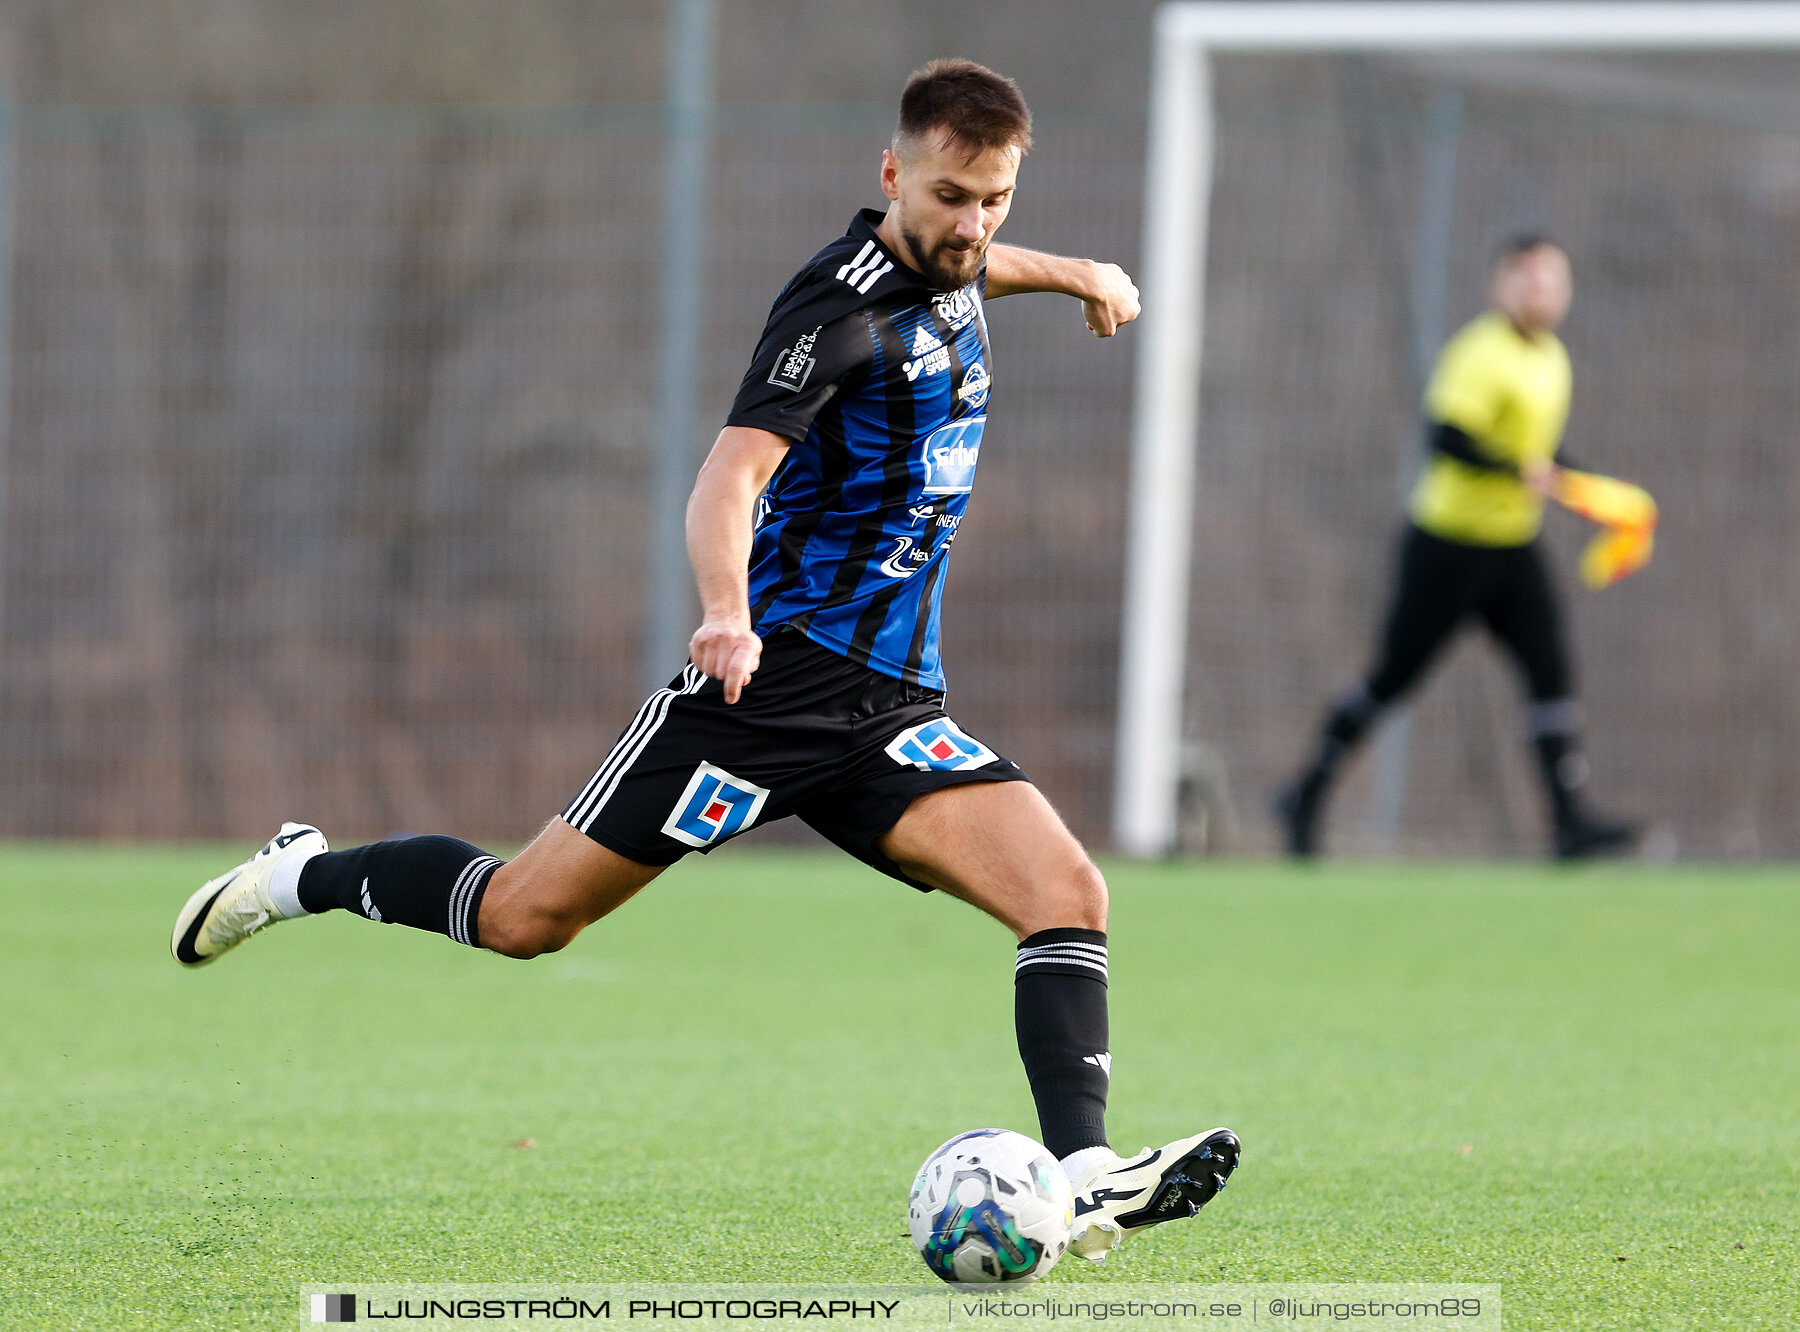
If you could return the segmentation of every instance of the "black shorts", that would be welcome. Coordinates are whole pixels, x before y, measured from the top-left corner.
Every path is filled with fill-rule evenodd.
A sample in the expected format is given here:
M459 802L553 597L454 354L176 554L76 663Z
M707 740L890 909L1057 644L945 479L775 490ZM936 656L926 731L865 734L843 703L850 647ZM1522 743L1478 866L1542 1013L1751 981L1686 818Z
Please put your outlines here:
M881 675L783 626L765 638L760 666L736 704L725 705L722 684L689 665L668 687L650 696L597 771L563 813L565 821L619 855L643 864L668 866L692 850L707 851L753 826L796 815L838 846L885 873L928 892L875 848L918 795L969 782L1028 780L1021 769L957 727L942 708L943 693Z
M1365 683L1371 697L1382 705L1410 690L1465 619L1479 618L1514 659L1534 703L1557 701L1572 696L1573 681L1558 602L1538 540L1518 547L1490 548L1450 542L1408 523L1402 538L1396 587L1378 645L1378 658Z

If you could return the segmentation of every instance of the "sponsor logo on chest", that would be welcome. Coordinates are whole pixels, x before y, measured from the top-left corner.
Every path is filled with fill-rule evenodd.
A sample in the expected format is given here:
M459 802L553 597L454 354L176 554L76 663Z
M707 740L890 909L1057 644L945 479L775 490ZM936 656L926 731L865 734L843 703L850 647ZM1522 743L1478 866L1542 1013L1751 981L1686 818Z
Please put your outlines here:
M972 489L986 417L977 415L952 422L933 432L921 445L921 458L924 474L922 492L926 495L968 494Z
M955 291L939 294L932 299L932 309L935 316L946 324L949 331L954 333L975 320L979 312L979 306L970 286Z
M956 395L959 408L978 410L983 407L988 399L991 381L983 362L977 361L967 367Z
M951 358L950 350L926 325L921 325L915 332L910 352L911 359L903 363L903 370L909 383L949 369Z

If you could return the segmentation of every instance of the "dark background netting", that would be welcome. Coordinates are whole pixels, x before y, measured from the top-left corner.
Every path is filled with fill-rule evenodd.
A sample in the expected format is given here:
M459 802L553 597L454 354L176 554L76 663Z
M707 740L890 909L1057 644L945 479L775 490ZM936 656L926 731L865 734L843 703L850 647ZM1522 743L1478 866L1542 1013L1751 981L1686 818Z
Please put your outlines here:
M563 804L638 704L654 390L662 146L654 86L493 110L472 103L517 96L471 81L466 104L262 106L200 82L154 108L41 98L16 112L11 386L0 582L0 834L258 838L281 816L307 816L342 838L422 828L516 840ZM1732 57L1622 61L1236 58L1221 61L1190 668L1191 735L1230 779L1239 848L1268 846L1262 795L1298 757L1325 697L1360 667L1389 573L1404 478L1418 450L1410 353L1432 109L1450 91L1459 107L1443 332L1477 311L1486 248L1509 227L1546 226L1569 243L1580 290L1567 334L1578 376L1570 443L1585 463L1644 482L1664 504L1658 556L1649 571L1600 596L1572 587L1578 523L1550 524L1569 596L1600 796L1657 821L1659 851L1749 856L1799 853L1795 425L1800 394L1800 102L1780 91L1791 64ZM1133 342L1095 343L1066 301L1033 296L995 303L996 405L977 498L954 554L946 627L952 710L973 731L1024 763L1085 837L1104 838L1110 788ZM721 417L774 291L875 192L889 85L922 55L959 48L1005 65L926 4L910 47L883 56L879 86L840 87L854 36L794 28L806 6L764 6L768 25L724 33L711 199L703 421ZM1095 20L1046 23L1012 54L1041 118L1007 240L1136 263L1142 183L1145 13L1133 9L1102 88L1074 78ZM1407 751L1397 849L1491 854L1534 850L1541 835L1511 680L1491 653L1464 643L1421 698ZM1365 761L1342 794L1341 846L1384 850ZM791 48L807 100L746 96L755 62ZM617 6L655 74L661 58L655 6Z

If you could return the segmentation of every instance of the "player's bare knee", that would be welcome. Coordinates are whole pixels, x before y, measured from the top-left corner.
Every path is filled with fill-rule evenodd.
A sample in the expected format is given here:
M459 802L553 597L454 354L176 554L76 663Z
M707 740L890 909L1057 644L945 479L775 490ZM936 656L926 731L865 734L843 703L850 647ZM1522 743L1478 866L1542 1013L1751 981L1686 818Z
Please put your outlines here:
M1107 927L1109 896L1105 878L1097 866L1083 855L1080 865L1073 870L1070 876L1068 909L1073 917L1066 923L1070 927L1104 931Z
M1023 938L1046 928L1078 928L1104 932L1107 927L1108 891L1104 876L1085 854L1081 854L1063 870L1041 881L1039 889L1013 926Z
M524 960L565 948L579 931L579 923L545 907L540 894L533 891L531 880L522 879L510 864L497 871L480 906L478 922L479 941L482 947L508 957Z
M499 911L492 921L483 913L480 941L483 947L510 958L526 960L548 953L559 951L570 943L578 932L577 928L558 918L533 911Z

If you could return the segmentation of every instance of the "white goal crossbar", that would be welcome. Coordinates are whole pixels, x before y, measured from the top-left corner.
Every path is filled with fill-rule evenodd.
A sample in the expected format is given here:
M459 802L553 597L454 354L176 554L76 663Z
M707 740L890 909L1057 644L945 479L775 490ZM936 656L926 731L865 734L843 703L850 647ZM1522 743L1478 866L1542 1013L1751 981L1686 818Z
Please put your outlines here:
M1800 47L1800 2L1773 0L1756 3L1559 3L1554 0L1457 3L1219 3L1185 0L1163 5L1156 14L1140 282L1145 293L1136 376L1113 815L1114 845L1129 856L1159 856L1175 850L1184 737L1183 717L1208 223L1215 142L1209 55L1214 51L1283 53L1365 50L1657 50Z

